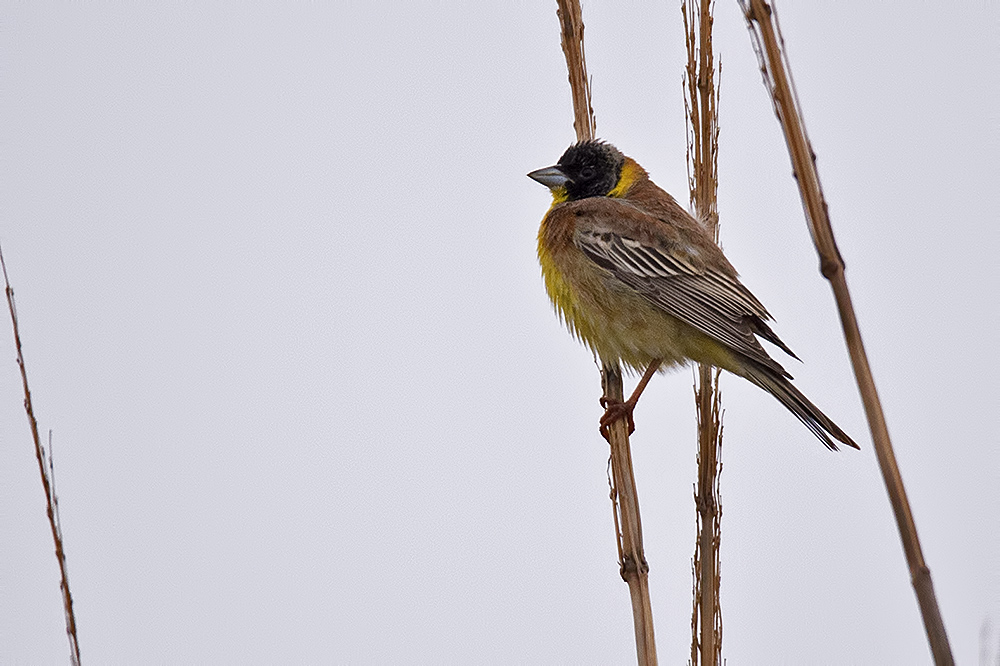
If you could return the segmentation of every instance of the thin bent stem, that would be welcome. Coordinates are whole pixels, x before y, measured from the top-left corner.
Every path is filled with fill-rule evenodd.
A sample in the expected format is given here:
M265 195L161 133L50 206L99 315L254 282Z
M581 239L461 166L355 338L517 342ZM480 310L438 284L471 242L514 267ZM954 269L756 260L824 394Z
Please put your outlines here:
M775 13L764 0L739 0L745 16L764 79L783 129L811 234L820 259L820 272L831 283L854 372L867 417L876 455L894 513L934 661L940 666L951 666L954 661L934 591L930 572L924 560L916 527L896 460L844 274L845 265L835 242L815 163L815 156L805 131L790 75L787 56Z
M73 603L69 585L66 561L60 524L58 518L58 502L55 494L51 456L49 462L49 468L46 467L44 450L39 437L37 421L34 415L22 349L12 287L10 285L3 256L0 249L0 262L5 282L5 291L12 323L18 364L21 374L24 396L24 403L34 444L35 452L47 505L47 515L52 535L61 578L60 587L62 593L67 634L70 644L70 657L72 666L80 666L80 654Z

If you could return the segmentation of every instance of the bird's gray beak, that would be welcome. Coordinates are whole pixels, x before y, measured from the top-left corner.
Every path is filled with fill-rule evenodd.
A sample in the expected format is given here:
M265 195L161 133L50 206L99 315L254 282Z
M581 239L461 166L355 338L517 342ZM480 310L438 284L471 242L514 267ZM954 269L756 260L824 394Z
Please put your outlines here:
M558 166L552 166L534 171L528 174L529 177L553 190L564 187L570 180Z

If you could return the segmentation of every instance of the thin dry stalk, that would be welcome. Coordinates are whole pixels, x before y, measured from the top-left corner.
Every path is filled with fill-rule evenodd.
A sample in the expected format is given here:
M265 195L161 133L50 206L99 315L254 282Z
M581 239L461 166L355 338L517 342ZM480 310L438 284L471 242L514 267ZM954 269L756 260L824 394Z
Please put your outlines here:
M698 482L695 494L698 533L693 564L693 595L691 663L712 666L721 663L722 620L719 599L720 576L719 545L721 537L721 506L718 482L722 444L721 395L718 384L719 372L706 365L699 365L695 397L698 419ZM702 0L696 7L695 0L686 0L681 7L684 22L687 59L685 74L685 107L689 125L688 141L689 195L695 214L707 224L718 242L717 186L718 125L717 104L718 98L712 42L712 1Z
M80 655L72 597L69 586L67 569L60 524L58 518L58 504L54 487L54 468L50 459L48 469L45 463L45 453L40 441L37 422L34 415L23 356L15 307L13 290L10 285L1 248L0 261L5 282L5 291L12 323L17 356L17 363L20 370L25 398L24 403L34 444L36 457L47 504L47 514L53 539L61 577L60 588L62 593L67 633L70 645L71 665L80 666Z
M636 642L637 662L640 666L654 666L657 662L654 631L648 580L649 567L644 556L640 512L630 449L628 427L625 420L619 419L610 425L609 432L613 486L611 496L615 516L616 538L619 555L620 574L629 586ZM604 366L602 370L602 384L604 399L620 402L624 400L622 377L620 367Z
M638 665L653 666L657 663L653 623L648 582L648 565L644 556L638 500L630 451L627 425L622 419L611 424L609 431L611 470L611 496L615 518L616 540L619 556L620 573L629 586L632 605ZM596 123L592 107L589 82L586 72L583 38L584 26L578 0L557 0L562 46L567 63L574 108L574 127L579 141L595 137ZM617 365L602 367L602 389L605 400L621 402L624 398L621 368Z
M591 103L591 95L590 82L586 72L586 66L584 46L584 27L579 0L557 0L557 13L561 29L561 45L567 62L568 74L574 109L574 127L579 141L593 139L596 134L596 121Z
M868 420L876 454L894 513L934 660L939 666L955 664L934 591L930 572L924 560L915 524L889 436L883 412L866 354L844 274L844 263L835 242L815 163L815 156L804 128L776 15L765 0L744 0L739 0L745 16L764 79L783 129L813 240L820 258L820 272L831 283L856 379Z
M696 524L698 532L692 564L693 590L691 665L721 664L722 623L720 599L720 570L719 549L721 538L721 521L722 509L719 479L721 475L722 429L721 393L718 384L720 370L700 366L699 370L707 370L712 373L706 386L714 391L706 396L704 377L700 377L702 384L695 387L698 424L708 424L707 429L698 432L701 438L698 459L699 477L694 497L697 509Z

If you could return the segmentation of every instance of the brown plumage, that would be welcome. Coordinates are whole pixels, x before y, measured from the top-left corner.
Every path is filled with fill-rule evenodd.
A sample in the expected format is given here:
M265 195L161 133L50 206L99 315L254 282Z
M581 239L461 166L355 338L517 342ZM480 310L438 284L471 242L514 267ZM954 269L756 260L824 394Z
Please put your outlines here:
M539 230L538 250L547 292L565 324L607 364L620 362L647 375L631 399L607 413L601 426L620 416L629 414L651 373L692 360L715 365L743 377L774 395L829 448L837 449L831 437L857 449L853 441L788 381L792 377L764 350L757 338L764 338L795 357L766 323L771 317L762 304L740 283L738 274L703 225L650 180L645 169L610 145L596 140L570 146L557 165L528 175L552 189L554 200Z

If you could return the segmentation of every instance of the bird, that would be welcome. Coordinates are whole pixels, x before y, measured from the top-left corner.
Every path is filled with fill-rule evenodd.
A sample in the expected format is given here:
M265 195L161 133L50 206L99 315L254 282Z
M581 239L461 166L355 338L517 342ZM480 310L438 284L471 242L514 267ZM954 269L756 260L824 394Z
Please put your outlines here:
M559 316L570 332L592 350L607 368L619 363L643 376L629 400L601 403L607 408L599 424L606 439L611 422L626 418L631 433L635 426L631 415L645 386L656 373L694 361L724 369L747 380L773 395L830 450L837 450L837 442L858 449L858 445L791 383L792 376L765 351L758 338L771 342L794 359L799 359L768 325L772 315L745 286L704 223L694 218L668 193L653 183L646 170L611 144L600 140L583 140L570 146L555 165L526 174L551 190L553 200L539 227L538 253L545 289Z

